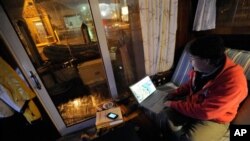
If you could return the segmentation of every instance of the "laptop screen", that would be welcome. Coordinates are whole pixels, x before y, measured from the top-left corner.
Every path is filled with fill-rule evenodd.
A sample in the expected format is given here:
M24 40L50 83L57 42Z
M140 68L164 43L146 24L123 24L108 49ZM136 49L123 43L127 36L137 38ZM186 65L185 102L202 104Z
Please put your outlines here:
M130 89L139 103L140 103L153 93L156 89L154 85L149 76L147 76L145 77L138 82L134 84L131 87L130 85Z

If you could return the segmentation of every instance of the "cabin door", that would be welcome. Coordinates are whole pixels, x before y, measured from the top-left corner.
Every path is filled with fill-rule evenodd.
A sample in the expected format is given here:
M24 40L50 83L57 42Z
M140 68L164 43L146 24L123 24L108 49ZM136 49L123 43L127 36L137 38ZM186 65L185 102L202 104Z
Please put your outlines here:
M1 4L0 8L1 20L0 32L2 36L17 60L22 71L30 84L33 88L55 126L62 135L93 125L95 121L96 107L101 104L111 99L117 98L118 96L125 97L132 96L129 88L136 80L144 76L145 72L144 67L143 47L141 31L138 0L38 0L0 0Z
M111 64L108 53L102 55L102 52L109 52L105 50L106 42L102 43L101 49L99 40L105 41L105 36L100 36L98 41L96 29L89 2L85 0L69 1L63 0L41 1L27 0L9 1L1 0L2 6L0 9L1 19L1 33L4 39L15 56L29 82L34 89L37 95L57 129L63 135L94 124L96 111L96 106L104 102L109 100L117 95ZM104 62L102 56L106 58Z

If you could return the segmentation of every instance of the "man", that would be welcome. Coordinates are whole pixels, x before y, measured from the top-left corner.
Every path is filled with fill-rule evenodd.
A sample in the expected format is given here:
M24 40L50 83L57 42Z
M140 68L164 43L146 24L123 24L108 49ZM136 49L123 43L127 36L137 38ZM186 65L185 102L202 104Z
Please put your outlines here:
M206 36L197 39L192 42L187 51L188 51L193 69L190 75L190 80L186 83L180 86L175 92L171 93L165 98L166 102L165 103L166 109L159 115L161 119L165 119L164 125L167 125L166 134L167 136L171 135L172 139L183 141L187 140L190 141L218 141L225 133L228 129L230 123L236 115L240 103L244 100L248 93L247 86L247 82L242 68L227 57L224 52L225 50L222 39L216 36Z

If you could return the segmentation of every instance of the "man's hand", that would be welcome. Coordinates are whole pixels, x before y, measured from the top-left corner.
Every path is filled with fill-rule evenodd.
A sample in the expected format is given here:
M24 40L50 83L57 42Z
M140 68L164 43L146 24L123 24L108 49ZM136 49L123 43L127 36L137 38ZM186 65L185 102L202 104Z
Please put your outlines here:
M171 101L167 101L163 104L167 107L170 107L171 103Z
M184 100L185 102L186 98L186 95L183 95L174 93L170 93L166 96L165 96L163 100L166 101L171 101Z
M174 100L176 96L175 93L171 93L167 94L164 98L164 101L170 100Z

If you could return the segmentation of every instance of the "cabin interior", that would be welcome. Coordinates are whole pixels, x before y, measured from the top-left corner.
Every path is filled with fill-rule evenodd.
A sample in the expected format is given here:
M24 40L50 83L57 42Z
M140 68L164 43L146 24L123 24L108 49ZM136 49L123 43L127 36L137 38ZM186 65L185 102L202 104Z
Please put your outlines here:
M164 71L160 71L149 74L147 69L145 68L146 56L144 45L145 41L141 24L140 12L144 9L139 6L144 0L13 0L9 1L1 0L1 26L1 47L0 56L15 70L19 70L19 74L30 88L37 95L33 99L41 114L41 118L30 123L25 118L22 113L14 111L12 115L7 117L0 117L0 140L4 141L17 139L19 140L52 141L56 140L60 141L69 140L85 140L82 136L83 132L95 125L96 106L111 100L127 105L129 110L134 111L138 108L131 92L129 86L141 79L146 75L150 75L157 86L162 85L170 79L184 49L189 40L206 35L214 34L222 37L225 43L226 47L236 49L245 50L249 51L250 41L250 2L245 0L218 0L215 6L216 10L215 27L210 29L200 30L198 31L193 29L195 17L199 0L169 0L177 3L176 15L177 15L175 39L173 49L173 61L170 67L166 68ZM143 141L162 140L161 136L156 132L152 132L152 126L143 114L140 114L125 125L125 129L114 129L113 133L104 139L100 137L94 140L113 140L118 136L126 138L126 132L132 128L137 131L135 133L136 138L127 140ZM159 77L164 77L164 81L157 83ZM150 4L160 3L152 1Z

